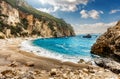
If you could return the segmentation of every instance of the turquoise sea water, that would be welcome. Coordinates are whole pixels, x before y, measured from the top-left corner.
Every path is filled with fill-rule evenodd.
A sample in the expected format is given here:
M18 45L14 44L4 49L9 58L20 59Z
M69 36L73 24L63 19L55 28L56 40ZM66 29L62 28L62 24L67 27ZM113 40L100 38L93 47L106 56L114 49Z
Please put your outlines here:
M48 52L48 51L51 53L49 53L44 52L44 55L48 56L48 57L50 56L54 58L59 59L61 58L69 61L70 60L77 61L82 58L84 59L84 58L88 59L86 58L91 58L91 54L90 51L91 47L96 40L98 35L92 35L92 38L83 38L84 35L76 35L78 36L70 37L54 38L44 38L33 40L32 43L33 46L39 47L43 49L44 50L40 50L37 50L36 48L36 53L37 53L43 54L42 51L45 50Z

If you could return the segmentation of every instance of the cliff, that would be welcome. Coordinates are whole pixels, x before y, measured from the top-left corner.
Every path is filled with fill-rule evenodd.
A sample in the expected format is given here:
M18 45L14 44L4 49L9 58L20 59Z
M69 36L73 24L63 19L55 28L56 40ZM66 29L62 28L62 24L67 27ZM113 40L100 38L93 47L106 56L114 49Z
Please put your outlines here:
M92 47L91 51L94 55L95 54L106 57L114 57L114 55L116 59L117 58L120 60L119 56L120 58L120 21L113 27L108 28L107 32L102 35L98 38L96 42Z
M97 39L96 43L92 46L91 51L91 53L101 56L103 58L99 58L95 59L95 63L100 66L107 68L108 68L114 72L119 73L120 73L120 20L115 26L108 28L107 32L106 32Z
M19 37L24 36L22 37L33 36L52 37L57 37L68 36L72 36L76 34L74 32L73 29L70 24L67 24L64 20L56 18L55 17L43 12L39 11L35 9L29 5L23 0L0 0L0 38L4 38L8 37L6 38L13 37Z

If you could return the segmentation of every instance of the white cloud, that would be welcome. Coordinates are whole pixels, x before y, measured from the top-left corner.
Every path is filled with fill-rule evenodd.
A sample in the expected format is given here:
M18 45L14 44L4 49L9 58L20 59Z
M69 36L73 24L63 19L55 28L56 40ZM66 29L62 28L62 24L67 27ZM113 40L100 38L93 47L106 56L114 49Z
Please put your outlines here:
M82 18L88 18L89 16L87 12L85 11L87 10L82 10L80 13Z
M98 19L100 16L100 14L104 14L104 12L102 11L92 10L88 11L84 10L81 10L80 13L82 18L87 18Z
M110 13L110 14L114 14L115 13L120 12L120 9L113 9L115 10L111 10Z
M91 18L96 19L100 18L99 17L99 13L101 13L95 10L92 10L87 13L89 14Z
M49 9L45 8L38 8L36 9L47 13L55 12L56 11L52 8L47 8Z
M61 11L67 11L70 12L68 11L73 12L77 10L78 10L78 9L77 5L81 4L86 5L87 5L87 4L89 0L39 0L40 3L44 5L47 4L51 6L50 9L52 8L54 11L60 10ZM49 9L48 7L47 11Z
M76 34L82 34L95 33L103 33L107 31L107 27L108 28L115 25L117 22L105 23L99 22L101 23L89 24L81 24L73 25L74 27L74 31L75 29Z

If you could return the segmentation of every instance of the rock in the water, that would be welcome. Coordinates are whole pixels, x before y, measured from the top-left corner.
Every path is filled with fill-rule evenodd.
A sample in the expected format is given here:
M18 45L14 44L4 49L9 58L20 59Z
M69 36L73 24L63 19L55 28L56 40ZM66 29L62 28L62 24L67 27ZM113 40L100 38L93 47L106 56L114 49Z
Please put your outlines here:
M84 38L89 38L93 37L89 34L88 34L84 36L82 37Z

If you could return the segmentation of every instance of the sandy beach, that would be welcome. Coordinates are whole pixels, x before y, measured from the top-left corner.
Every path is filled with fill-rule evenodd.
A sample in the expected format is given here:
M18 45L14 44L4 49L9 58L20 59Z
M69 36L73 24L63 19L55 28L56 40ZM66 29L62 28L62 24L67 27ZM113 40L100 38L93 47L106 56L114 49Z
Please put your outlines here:
M68 72L66 71L71 71L69 72L73 73L80 71L82 72L77 74L81 74L81 79L84 79L90 76L88 79L119 79L120 76L117 74L115 74L108 70L95 66L87 64L81 63L77 64L70 62L62 62L62 61L50 58L42 57L43 56L38 56L32 53L20 50L20 46L21 42L30 39L28 38L12 38L10 39L0 39L0 69L1 75L0 73L0 78L3 78L7 76L3 76L7 73L16 71L20 70L27 74L30 70L31 71L37 74L36 69L39 73L40 71L39 75L35 76L34 74L30 75L33 77L32 79L63 79L74 79L72 78L73 77L69 78L71 76L70 73L66 74L67 78L65 78L62 76ZM61 74L59 73L59 76L56 76L58 72L62 72ZM25 78L24 77L20 77L22 76L21 75L17 75L17 77ZM25 76L26 79L31 79L30 77ZM89 74L85 76L84 77L84 73ZM94 75L97 74L96 76L90 77L94 74ZM79 77L75 77L77 78L73 78L75 79L79 79ZM12 77L16 77L14 76L12 75ZM74 76L76 74L73 74L73 75ZM2 73L3 71L4 73L4 74ZM53 73L53 74L50 73L54 72ZM16 74L18 73L17 71ZM7 71L8 70L10 71ZM92 72L93 71L95 72ZM101 72L98 72L99 71ZM97 77L98 75L98 78Z

